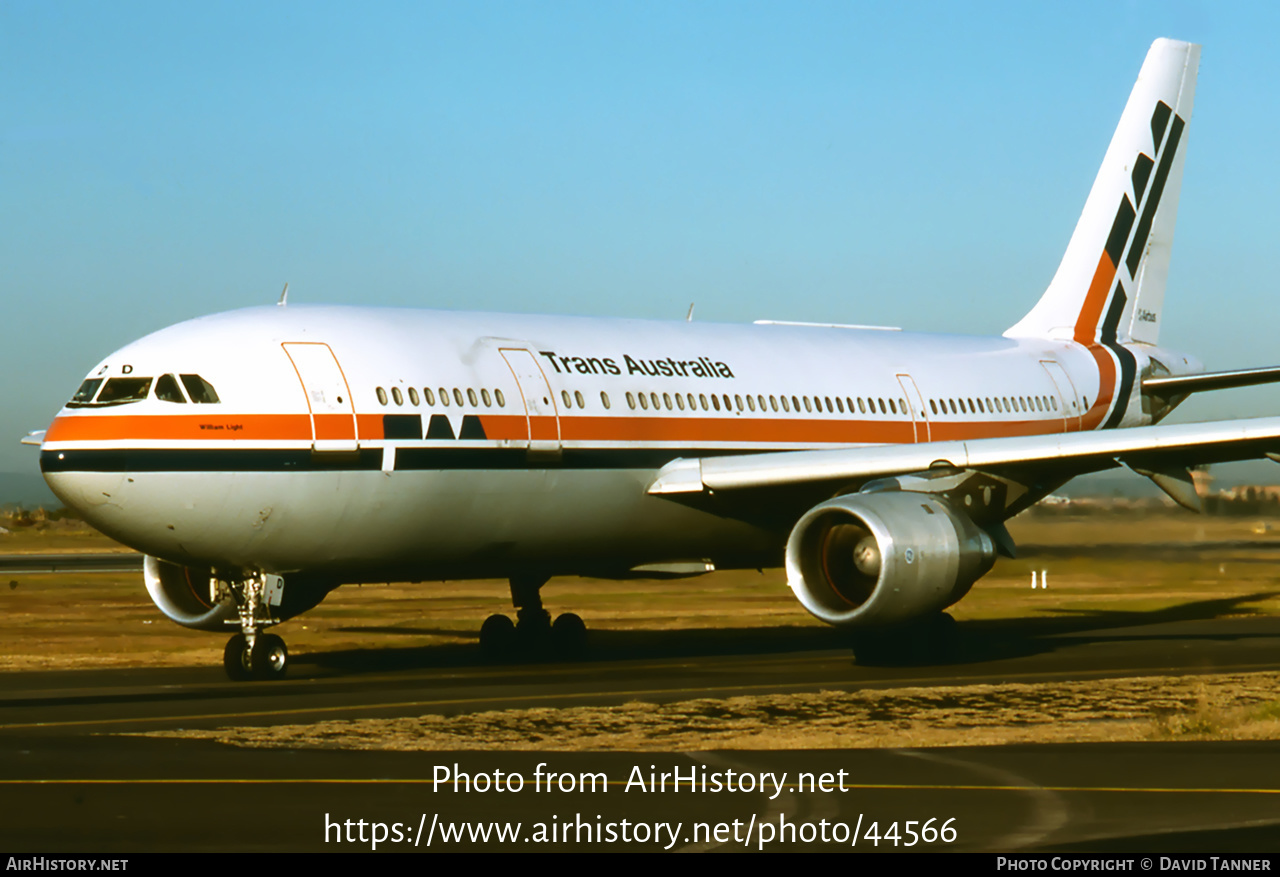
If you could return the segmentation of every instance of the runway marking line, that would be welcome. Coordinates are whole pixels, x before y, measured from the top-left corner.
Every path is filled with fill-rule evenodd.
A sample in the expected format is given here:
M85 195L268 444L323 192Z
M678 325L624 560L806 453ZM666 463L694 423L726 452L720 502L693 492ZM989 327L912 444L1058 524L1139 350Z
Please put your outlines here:
M1091 792L1169 794L1242 794L1273 795L1280 794L1280 788L1200 788L1009 785L955 784L860 784L845 784L845 791L980 791L1025 792L1030 790L1058 792ZM433 779L343 778L215 778L191 779L157 778L109 779L0 779L0 785L101 785L116 784L183 785L245 784L252 785L328 784L339 785L438 785ZM625 788L624 781L609 781L606 785ZM783 784L784 789L798 791L798 783Z

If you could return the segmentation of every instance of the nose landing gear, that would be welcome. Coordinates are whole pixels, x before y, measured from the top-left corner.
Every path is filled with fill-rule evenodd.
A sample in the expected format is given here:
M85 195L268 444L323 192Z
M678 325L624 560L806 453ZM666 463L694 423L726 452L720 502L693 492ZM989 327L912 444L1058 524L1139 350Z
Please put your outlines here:
M262 629L276 623L270 611L271 605L279 605L284 582L280 576L260 573L238 580L219 580L219 588L225 588L236 604L242 631L229 639L224 650L224 668L231 681L242 681L252 679L271 680L283 678L287 670L288 652L283 639L277 635L262 633Z

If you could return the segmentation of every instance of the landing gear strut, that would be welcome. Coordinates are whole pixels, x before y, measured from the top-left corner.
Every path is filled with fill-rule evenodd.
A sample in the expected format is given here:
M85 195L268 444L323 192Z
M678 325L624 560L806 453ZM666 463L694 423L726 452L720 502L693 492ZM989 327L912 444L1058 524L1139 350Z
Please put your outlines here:
M224 650L224 667L229 678L235 681L254 679L270 680L283 678L287 670L288 653L283 639L277 635L262 633L264 628L275 623L270 610L273 604L278 604L284 581L278 576L259 573L237 580L218 580L217 588L221 593L229 595L235 602L242 630L229 639Z
M554 655L564 658L575 658L580 656L585 648L586 628L581 618L574 613L564 613L552 620L550 613L544 609L540 596L540 589L551 577L540 575L520 575L509 579L512 600L517 619L514 624L507 615L495 614L486 619L480 631L480 646L486 655L493 658L509 658L520 654L535 655L549 651Z

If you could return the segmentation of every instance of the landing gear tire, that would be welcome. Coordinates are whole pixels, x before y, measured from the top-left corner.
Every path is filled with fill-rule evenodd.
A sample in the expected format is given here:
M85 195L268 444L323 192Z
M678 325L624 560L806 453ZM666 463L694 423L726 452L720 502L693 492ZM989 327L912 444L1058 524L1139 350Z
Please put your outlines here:
M287 670L288 654L283 638L272 634L259 634L249 654L249 662L253 678L271 680L283 678Z
M565 613L558 616L553 623L551 630L553 648L558 655L564 658L574 659L580 657L585 650L586 640L586 626L582 619L574 613Z
M501 658L510 656L514 650L516 639L516 628L514 623L507 615L495 614L488 617L483 624L480 631L480 644L482 652L489 658Z
M249 679L253 676L247 639L243 634L235 634L228 641L224 649L224 668L229 678L233 681L244 681Z

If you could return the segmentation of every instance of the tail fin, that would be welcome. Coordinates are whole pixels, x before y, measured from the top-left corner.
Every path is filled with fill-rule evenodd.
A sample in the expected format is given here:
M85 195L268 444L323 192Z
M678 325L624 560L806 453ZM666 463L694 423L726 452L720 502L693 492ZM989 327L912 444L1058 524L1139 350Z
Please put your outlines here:
M1149 51L1059 268L1041 299L1022 320L1005 332L1005 336L1069 339L1083 344L1111 346L1129 341L1157 343L1186 148L1186 126L1191 117L1200 46L1158 38Z

